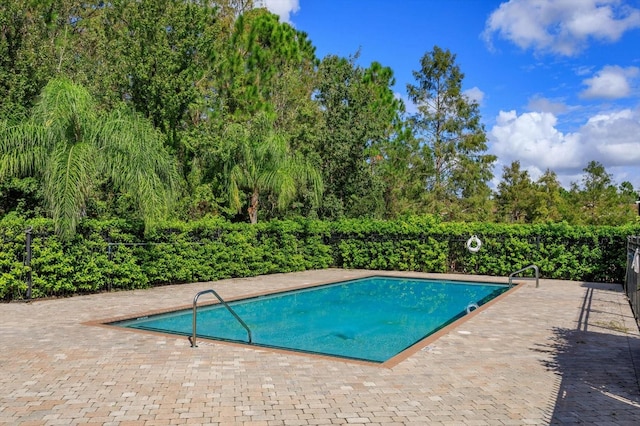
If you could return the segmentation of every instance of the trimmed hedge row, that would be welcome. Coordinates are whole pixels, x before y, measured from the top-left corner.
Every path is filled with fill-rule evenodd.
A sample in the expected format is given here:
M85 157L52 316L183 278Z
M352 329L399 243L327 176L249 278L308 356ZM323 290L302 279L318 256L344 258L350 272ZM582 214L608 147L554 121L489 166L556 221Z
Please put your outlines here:
M275 221L253 225L227 222L221 219L167 223L144 236L141 224L118 221L83 221L73 241L63 242L54 235L51 222L45 219L27 220L8 214L0 222L0 300L24 299L27 293L26 274L32 272L32 297L66 296L79 293L91 293L114 289L136 289L165 284L215 280L330 267L481 274L503 276L533 263L539 266L541 277L602 282L623 282L626 264L626 236L640 234L640 226L608 227L570 226L565 224L519 225L464 223L440 223L431 216L411 217L396 221L351 220L328 222L305 220ZM32 255L30 268L25 265L25 229L32 228ZM476 253L469 253L465 243L473 234L482 240L482 249Z

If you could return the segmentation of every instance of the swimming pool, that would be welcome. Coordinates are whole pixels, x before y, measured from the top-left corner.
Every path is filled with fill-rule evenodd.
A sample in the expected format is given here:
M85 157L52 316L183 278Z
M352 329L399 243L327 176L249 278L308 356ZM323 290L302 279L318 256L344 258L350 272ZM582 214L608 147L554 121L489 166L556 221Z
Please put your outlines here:
M375 276L233 301L228 303L251 330L253 345L381 363L391 358L508 290L508 285L500 284ZM218 340L247 343L247 332L222 304L199 307L197 315L197 337ZM152 316L117 322L110 324L129 328L190 336L192 332L192 310L188 309Z

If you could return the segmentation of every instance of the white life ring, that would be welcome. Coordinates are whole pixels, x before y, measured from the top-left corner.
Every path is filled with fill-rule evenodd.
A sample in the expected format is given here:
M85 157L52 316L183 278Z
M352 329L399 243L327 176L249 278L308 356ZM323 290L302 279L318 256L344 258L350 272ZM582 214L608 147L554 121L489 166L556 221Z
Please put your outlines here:
M474 235L466 242L466 246L469 252L474 253L478 252L481 248L482 244L481 240L475 235Z

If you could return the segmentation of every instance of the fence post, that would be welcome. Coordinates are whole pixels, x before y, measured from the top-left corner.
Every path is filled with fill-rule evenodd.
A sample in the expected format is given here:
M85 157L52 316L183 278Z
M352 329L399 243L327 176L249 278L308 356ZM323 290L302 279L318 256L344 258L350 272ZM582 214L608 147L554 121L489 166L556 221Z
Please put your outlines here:
M32 227L30 226L25 230L26 238L26 255L24 264L27 268L26 280L27 286L27 292L26 296L27 300L30 300L32 296L32 272L31 268L32 248L31 249L32 243Z
M112 291L113 275L113 265L110 265L109 271L110 270L108 283L107 284L107 291L110 292ZM108 260L110 263L113 262L113 257L112 244L110 238L108 238Z
M638 261L638 250L640 250L640 236L627 236L627 267L624 288L638 326L640 327L640 288L638 268L639 268Z

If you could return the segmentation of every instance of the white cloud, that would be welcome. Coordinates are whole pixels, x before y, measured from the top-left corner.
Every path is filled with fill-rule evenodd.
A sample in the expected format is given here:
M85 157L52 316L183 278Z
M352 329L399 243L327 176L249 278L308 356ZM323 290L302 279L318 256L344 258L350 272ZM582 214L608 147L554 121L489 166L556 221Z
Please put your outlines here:
M585 48L590 39L608 42L617 41L625 31L640 27L640 10L632 7L619 0L509 0L498 7L487 20L483 36L490 46L494 33L524 49L532 49L539 52L551 52L569 56L574 55Z
M493 141L492 150L503 162L508 163L518 160L525 166L533 165L542 170L549 168L555 171L578 167L582 164L580 148L577 135L571 134L564 134L556 129L557 119L553 114L549 113L530 112L519 115L513 110L508 112L500 111L495 124L490 133L491 140Z
M639 75L640 69L636 67L630 67L624 68L617 66L605 66L602 70L598 71L594 77L586 79L582 82L588 87L580 95L585 98L617 99L626 97L630 95L631 89L630 81Z
M530 98L526 108L530 111L534 111L550 113L555 115L559 115L565 113L569 110L568 106L562 102L556 102L543 96L536 95Z
M533 179L537 179L547 168L556 172L561 182L566 186L578 176L590 161L598 161L611 173L640 164L640 118L640 110L623 109L593 116L574 133L563 133L557 129L558 121L554 114L546 112L529 112L518 115L515 111L500 111L495 124L489 133L490 152L496 155L502 165L508 165L513 161L519 160L522 167L530 172ZM640 182L632 182L637 187Z
M262 0L257 2L256 1L256 5L265 7L271 12L279 16L282 22L290 23L290 15L296 13L300 8L299 4L299 0Z
M580 130L581 138L585 146L589 147L592 154L592 159L611 166L640 165L640 111L633 111L628 109L600 114L590 118Z
M485 93L477 87L472 88L464 91L463 94L480 105L482 105L482 103L484 99Z
M589 75L592 73L593 67L591 66L586 66L582 65L575 68L574 71L576 75L581 76Z

